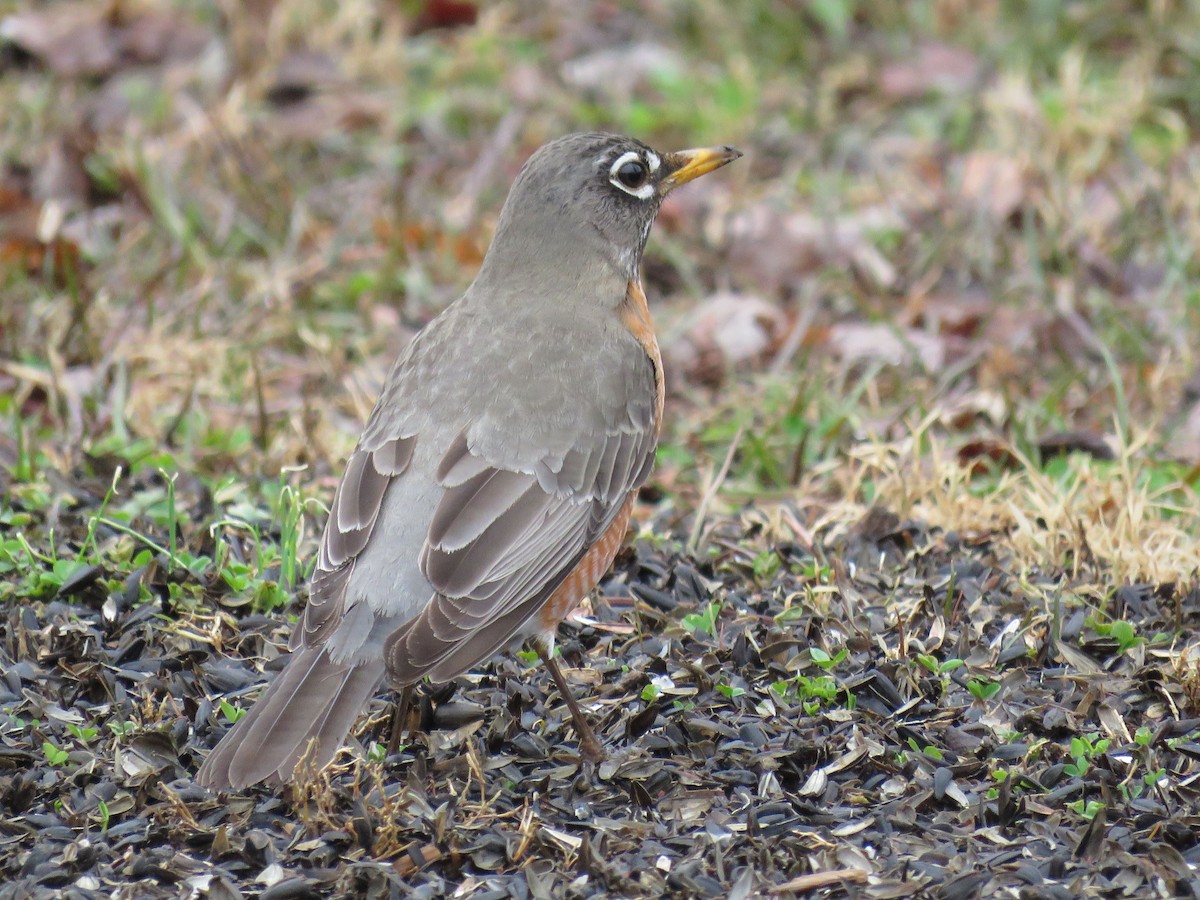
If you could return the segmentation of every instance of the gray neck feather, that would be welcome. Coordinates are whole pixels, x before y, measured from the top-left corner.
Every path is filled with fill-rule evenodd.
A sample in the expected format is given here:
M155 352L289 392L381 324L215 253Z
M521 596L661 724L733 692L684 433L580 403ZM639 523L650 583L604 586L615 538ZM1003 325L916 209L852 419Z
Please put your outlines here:
M623 253L596 228L580 227L564 217L523 216L519 219L503 216L475 283L473 293L488 292L502 286L505 292L513 290L556 297L565 305L579 300L593 306L599 303L615 307L623 301L627 281L636 276L642 248Z

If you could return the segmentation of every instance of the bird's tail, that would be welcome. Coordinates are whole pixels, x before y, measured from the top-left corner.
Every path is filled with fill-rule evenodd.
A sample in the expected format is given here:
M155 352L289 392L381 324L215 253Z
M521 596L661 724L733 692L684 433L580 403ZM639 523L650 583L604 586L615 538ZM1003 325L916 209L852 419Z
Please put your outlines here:
M311 739L318 743L309 758L318 769L330 761L344 741L354 721L382 679L385 670L382 658L357 665L332 662L325 647L300 649L252 707L210 753L196 776L196 781L207 787L226 790L241 789L272 777L286 782L293 778L298 761L308 753Z

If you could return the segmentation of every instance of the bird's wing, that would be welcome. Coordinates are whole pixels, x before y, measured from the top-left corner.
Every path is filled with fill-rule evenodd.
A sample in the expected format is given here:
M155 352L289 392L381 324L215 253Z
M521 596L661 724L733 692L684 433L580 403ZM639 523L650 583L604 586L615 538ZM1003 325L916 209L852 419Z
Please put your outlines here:
M631 491L643 483L651 470L657 439L656 422L629 419L618 429L584 435L563 456L541 462L526 473L495 465L471 450L465 432L452 445L440 463L436 479L445 490L433 516L421 558L421 568L435 592L421 613L390 637L385 648L390 673L399 683L411 683L426 675L444 681L505 646L571 572L596 541L613 525Z
M290 648L314 647L323 643L339 625L345 613L346 586L358 558L371 539L387 488L409 468L415 450L416 436L393 436L374 441L363 440L348 459L345 472L335 494L322 538L314 571L310 584L310 596L302 618L290 641Z
M292 649L320 646L339 633L335 656L356 645L345 629L366 632L406 609L420 609L386 641L394 673L430 673L458 647L454 660L465 658L467 639L507 631L492 643L498 648L512 636L613 522L630 492L644 482L652 467L660 416L661 376L653 359L628 335L607 340L587 365L535 343L525 356L513 357L491 342L461 341L462 324L451 319L472 312L465 303L427 326L396 364L335 494L311 583L309 603L291 641ZM388 554L374 543L393 532L381 516L431 515L420 557L420 572L430 584L430 598L376 596L384 579L361 579L353 570L368 556L373 566ZM425 510L394 509L387 499L390 485L418 476L434 478ZM516 387L503 394L462 376L464 370L507 370ZM436 473L415 472L414 456L438 461ZM489 655L495 648L485 648L459 670ZM471 322L472 333L486 332L487 323Z

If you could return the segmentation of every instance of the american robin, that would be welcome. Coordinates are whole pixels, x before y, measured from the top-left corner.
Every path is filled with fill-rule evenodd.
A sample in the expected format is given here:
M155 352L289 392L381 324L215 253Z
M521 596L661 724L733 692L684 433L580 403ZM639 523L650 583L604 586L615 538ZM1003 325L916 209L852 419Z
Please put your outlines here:
M664 393L661 357L638 270L650 228L667 192L742 156L732 146L659 153L639 141L607 133L570 134L543 146L524 165L503 207L492 244L471 287L415 337L394 364L334 497L311 584L310 600L290 642L291 656L284 670L208 756L197 776L200 784L238 789L272 777L289 781L302 757L319 767L330 761L384 676L406 691L424 677L442 683L524 639L544 660L573 718L582 756L595 760L604 755L551 653L558 625L605 573L624 537L637 490L650 474L661 427Z

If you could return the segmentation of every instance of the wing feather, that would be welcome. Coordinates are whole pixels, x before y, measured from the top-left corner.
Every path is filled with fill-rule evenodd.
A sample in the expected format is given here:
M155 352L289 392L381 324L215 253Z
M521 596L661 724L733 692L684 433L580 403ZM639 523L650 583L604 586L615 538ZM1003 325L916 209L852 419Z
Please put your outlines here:
M357 556L364 550L372 535L387 488L409 468L415 448L415 437L390 437L369 450L361 445L348 458L346 470L335 494L321 542L316 565L310 584L310 596L300 623L293 633L289 645L292 650L320 645L333 633L345 614L345 591Z
M553 481L547 486L546 473L554 468L550 459L526 473L493 467L483 468L463 437L455 441L437 471L446 490L434 516L420 565L436 593L422 612L390 636L385 648L390 672L399 683L412 683L427 674L446 679L485 658L514 637L612 524L630 492L638 488L649 471L658 438L655 427L586 436L564 456Z
M452 553L480 543L485 531L492 527L504 513L523 500L528 491L528 480L516 473L490 469L482 472L458 486L446 491L444 498L437 508L429 529L428 540L432 546L446 553Z

